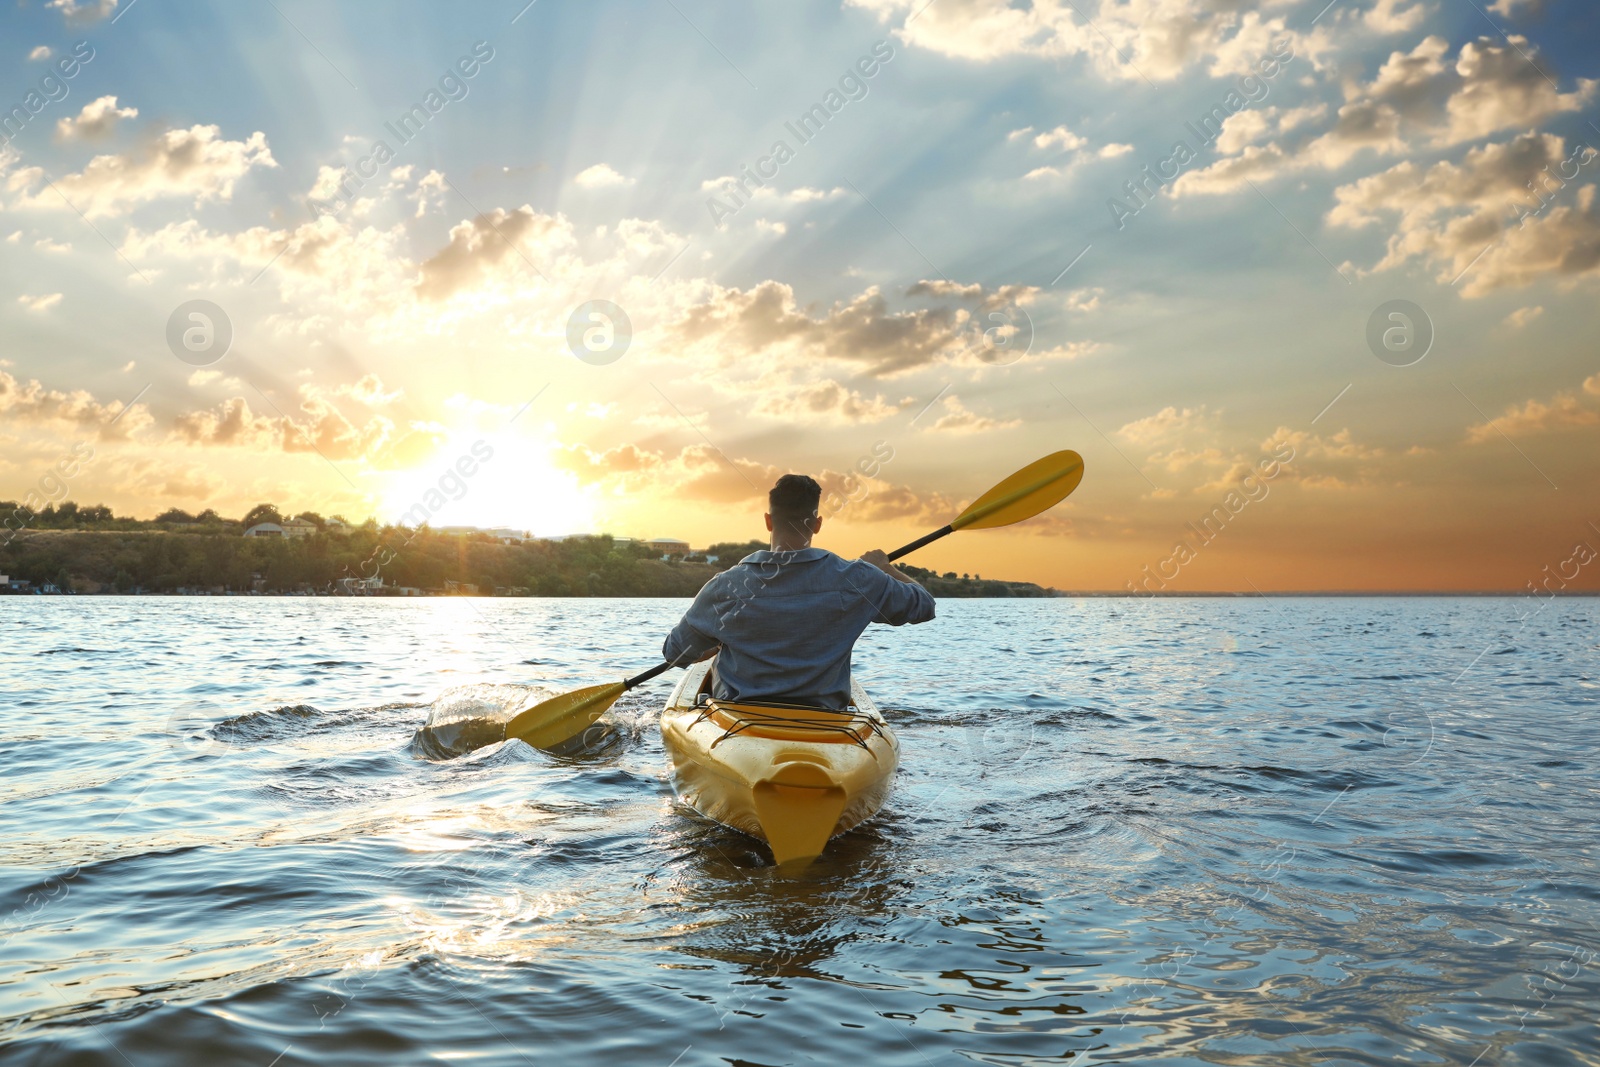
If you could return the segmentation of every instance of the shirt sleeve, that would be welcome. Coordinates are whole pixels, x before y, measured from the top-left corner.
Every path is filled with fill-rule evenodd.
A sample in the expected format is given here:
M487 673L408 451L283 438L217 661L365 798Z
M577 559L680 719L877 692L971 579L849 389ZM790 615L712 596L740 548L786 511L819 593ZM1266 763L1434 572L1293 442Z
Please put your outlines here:
M721 627L714 603L717 578L713 577L699 592L690 608L666 638L663 647L663 659L681 666L696 661L720 644Z
M898 581L869 563L859 563L852 568L851 583L874 607L875 613L872 621L896 626L926 622L935 618L935 599L921 584Z

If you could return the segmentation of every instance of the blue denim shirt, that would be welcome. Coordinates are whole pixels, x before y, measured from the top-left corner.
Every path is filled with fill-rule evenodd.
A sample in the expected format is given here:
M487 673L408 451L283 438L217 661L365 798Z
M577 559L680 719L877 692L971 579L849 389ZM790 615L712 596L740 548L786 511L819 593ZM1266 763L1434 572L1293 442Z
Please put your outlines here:
M664 641L663 658L691 662L719 644L714 695L723 700L770 700L843 708L851 703L851 651L856 640L873 621L893 625L927 622L935 617L935 598L919 585L900 582L868 563L844 559L823 549L812 547L793 551L757 551L706 583L685 616Z

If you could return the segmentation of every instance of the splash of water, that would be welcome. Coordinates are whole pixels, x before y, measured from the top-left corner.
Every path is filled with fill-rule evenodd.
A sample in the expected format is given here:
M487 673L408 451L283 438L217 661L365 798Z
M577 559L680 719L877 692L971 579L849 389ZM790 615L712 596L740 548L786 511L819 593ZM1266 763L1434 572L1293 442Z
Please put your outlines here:
M415 731L410 747L413 755L427 760L445 760L457 758L483 747L504 741L505 724L521 711L540 701L556 695L554 690L543 686L481 683L450 688L433 701L426 722Z

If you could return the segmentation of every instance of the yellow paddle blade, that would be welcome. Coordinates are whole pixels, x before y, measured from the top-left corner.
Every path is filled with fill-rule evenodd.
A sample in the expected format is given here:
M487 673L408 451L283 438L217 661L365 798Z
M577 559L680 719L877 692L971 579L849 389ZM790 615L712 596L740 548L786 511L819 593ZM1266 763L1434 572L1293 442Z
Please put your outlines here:
M576 736L606 712L625 690L624 682L593 686L567 693L535 705L519 713L506 724L505 739L520 739L535 747L550 748Z
M981 496L949 525L953 530L994 528L1013 524L1035 516L1052 507L1074 491L1082 479L1084 468L1082 457L1073 450L1063 450L1040 459L1016 472Z

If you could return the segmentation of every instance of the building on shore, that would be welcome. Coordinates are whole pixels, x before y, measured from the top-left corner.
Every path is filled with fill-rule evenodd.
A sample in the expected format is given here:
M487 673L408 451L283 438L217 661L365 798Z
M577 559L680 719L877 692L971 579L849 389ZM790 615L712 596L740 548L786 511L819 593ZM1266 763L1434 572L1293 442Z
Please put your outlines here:
M648 539L642 543L653 551L661 553L662 557L675 556L681 557L691 554L691 549L689 543L679 539L667 537Z

